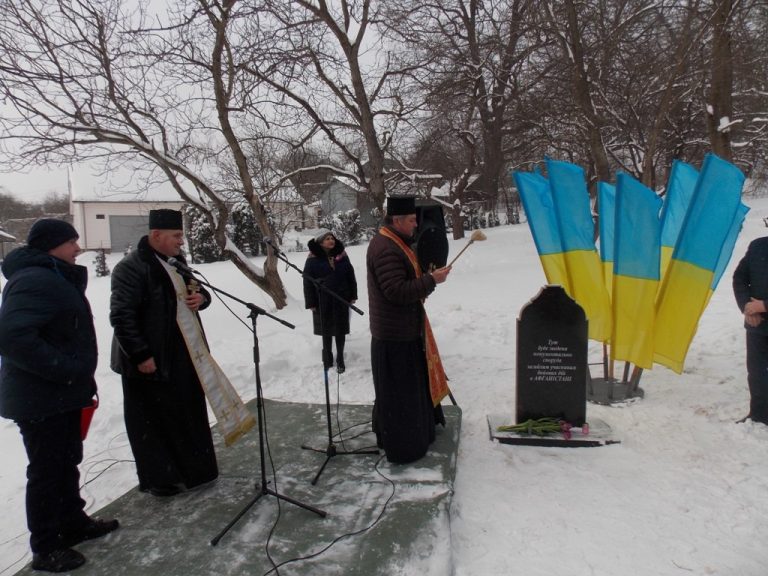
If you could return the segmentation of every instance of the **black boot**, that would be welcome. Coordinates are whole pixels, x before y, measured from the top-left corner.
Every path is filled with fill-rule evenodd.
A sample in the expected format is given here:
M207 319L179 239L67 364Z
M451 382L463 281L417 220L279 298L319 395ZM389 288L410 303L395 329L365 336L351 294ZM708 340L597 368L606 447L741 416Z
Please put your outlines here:
M182 492L183 488L177 484L172 484L166 485L144 487L140 487L138 491L147 492L156 497L160 497L161 498L174 496Z
M344 352L345 342L345 335L337 335L336 338L337 362L337 373L340 374L345 372Z
M45 554L33 554L33 558L31 566L33 570L44 571L59 573L74 570L85 564L86 560L82 554L70 548L61 548Z
M116 530L120 527L117 519L108 520L94 519L89 519L87 523L82 527L70 533L66 534L62 538L65 546L69 547L74 546L88 540L96 539Z
M330 349L323 349L322 353L323 363L325 369L331 368L333 365L333 355Z

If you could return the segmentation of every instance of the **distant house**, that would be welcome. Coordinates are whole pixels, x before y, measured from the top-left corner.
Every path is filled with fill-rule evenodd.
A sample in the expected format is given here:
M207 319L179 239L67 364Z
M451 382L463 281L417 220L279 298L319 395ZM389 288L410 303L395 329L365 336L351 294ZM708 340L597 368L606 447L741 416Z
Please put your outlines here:
M463 196L463 204L466 206L471 206L487 212L497 209L499 205L504 206L506 203L506 192L503 186L499 186L499 197L495 198L489 195L486 190L485 179L482 174L472 174L469 178ZM444 184L439 188L433 188L431 195L447 202L451 191L456 188L457 180L452 180Z
M483 176L479 174L473 174L469 178L463 197L462 204L467 207L475 208L484 212L495 212L500 215L506 213L506 223L519 223L521 206L519 196L515 187L500 185L497 198L487 194ZM454 180L432 189L430 196L445 206L450 206L450 192L458 183Z
M9 234L1 229L0 230L0 261L4 259L6 250L5 249L6 243L15 243L16 239L13 235Z
M375 206L367 190L361 187L353 179L335 176L321 188L319 195L320 203L320 218L340 212L344 212L355 209L359 210L361 224L365 227L376 227L377 221L371 212Z
M308 228L313 228L317 227L319 207L317 203L307 203L290 180L287 180L266 194L261 195L262 201L272 217L276 230L281 234L288 230L302 230ZM275 180L279 177L276 173Z
M102 248L109 252L121 252L131 247L135 247L140 239L148 230L149 210L163 208L180 210L184 203L178 196L170 184L152 187L148 190L140 190L131 187L129 177L124 174L111 174L107 176L94 176L85 169L70 169L69 180L70 210L73 217L73 225L80 235L79 244L83 250L96 250Z

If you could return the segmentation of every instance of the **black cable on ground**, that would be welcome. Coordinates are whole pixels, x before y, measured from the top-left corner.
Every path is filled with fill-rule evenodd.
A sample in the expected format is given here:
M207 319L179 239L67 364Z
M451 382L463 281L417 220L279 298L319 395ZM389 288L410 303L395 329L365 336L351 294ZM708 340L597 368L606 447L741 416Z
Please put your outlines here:
M273 573L277 576L279 574L278 569L288 564L307 560L319 557L337 543L347 538L350 538L364 533L370 530L380 522L386 512L388 505L394 497L396 492L396 485L394 481L388 477L378 468L385 455L381 455L375 464L374 469L378 475L388 482L391 486L392 490L376 519L369 525L361 529L343 534L334 539L324 547L317 551L307 555L286 560L276 565L270 556L273 568L264 573L263 576L268 576Z

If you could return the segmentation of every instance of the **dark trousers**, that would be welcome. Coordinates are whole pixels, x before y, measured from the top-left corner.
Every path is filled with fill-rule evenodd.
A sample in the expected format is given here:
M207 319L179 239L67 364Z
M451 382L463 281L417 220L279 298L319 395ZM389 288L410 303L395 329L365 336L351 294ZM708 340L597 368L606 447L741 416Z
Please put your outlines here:
M45 554L61 547L61 536L76 531L86 523L88 518L84 511L85 502L79 495L79 473L78 466L82 460L83 454L80 426L81 411L77 410L40 419L17 421L28 457L26 497L26 511L32 552Z
M750 393L750 416L752 420L768 424L768 335L747 331L747 359L748 381Z
M345 343L345 334L338 334L334 336L328 335L322 335L323 349L323 359L325 367L331 367L333 364L332 341L335 337L336 345L336 351L337 359L341 358L343 362Z

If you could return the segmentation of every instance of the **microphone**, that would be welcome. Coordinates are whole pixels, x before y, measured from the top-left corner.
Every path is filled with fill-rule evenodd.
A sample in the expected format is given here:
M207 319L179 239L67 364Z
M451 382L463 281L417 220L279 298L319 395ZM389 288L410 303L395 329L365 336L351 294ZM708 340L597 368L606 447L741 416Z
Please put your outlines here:
M194 274L200 274L197 271L189 267L174 257L170 257L166 260L168 264L174 267L178 270L189 275Z

